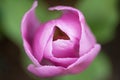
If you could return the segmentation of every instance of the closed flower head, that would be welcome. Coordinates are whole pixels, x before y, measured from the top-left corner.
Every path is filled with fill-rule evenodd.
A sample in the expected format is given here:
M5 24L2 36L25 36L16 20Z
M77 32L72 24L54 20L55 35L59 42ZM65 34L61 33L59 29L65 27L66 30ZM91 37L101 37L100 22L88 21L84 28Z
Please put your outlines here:
M25 50L28 56L33 63L28 66L28 70L34 74L40 77L48 77L60 75L70 74L74 74L79 73L86 69L96 56L98 53L100 49L100 45L96 43L96 40L93 34L86 23L85 19L82 13L78 10L74 8L66 6L58 6L49 8L49 10L56 10L61 11L63 12L61 16L59 18L48 21L43 23L39 22L35 15L35 8L38 6L37 2L36 0L33 4L33 5L25 14L22 20L21 28L22 38Z

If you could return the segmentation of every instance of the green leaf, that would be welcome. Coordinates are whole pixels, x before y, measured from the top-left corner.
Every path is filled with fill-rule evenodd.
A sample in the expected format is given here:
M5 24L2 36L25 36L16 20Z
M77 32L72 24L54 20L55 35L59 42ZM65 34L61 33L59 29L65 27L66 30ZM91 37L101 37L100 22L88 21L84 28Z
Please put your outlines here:
M88 23L88 24L91 28L93 32L98 40L98 42L104 43L110 41L112 39L113 39L116 27L116 25L118 21L118 16L116 8L117 5L116 4L117 0L84 0L81 2L78 1L77 8L79 8L84 14Z
M92 63L86 70L79 74L73 75L69 75L57 78L59 79L57 80L105 80L110 76L111 72L111 67L108 57L102 52L101 52Z

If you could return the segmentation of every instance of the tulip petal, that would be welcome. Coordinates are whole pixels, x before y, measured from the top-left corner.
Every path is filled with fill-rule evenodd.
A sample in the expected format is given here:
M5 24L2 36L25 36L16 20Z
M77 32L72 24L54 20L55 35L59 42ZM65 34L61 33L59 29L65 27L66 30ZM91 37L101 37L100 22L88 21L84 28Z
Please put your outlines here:
M79 17L77 13L72 9L74 8L62 6L58 6L56 7L52 7L48 9L51 10L62 10L63 12L62 16L56 20L57 26L69 36L71 40L78 39L80 39L81 31L81 27L79 26L81 26L79 21Z
M64 72L65 69L63 67L57 66L44 66L36 67L36 66L32 64L28 66L28 70L34 74L35 74L40 77L50 77L60 75Z
M54 62L55 65L65 67L66 68L67 67L76 61L78 58L60 58L52 57L49 59L53 62Z
M37 28L38 28L40 24L36 17L34 11L35 13L35 9L37 6L37 2L36 0L33 4L33 5L29 11L25 13L25 15L23 17L21 25L21 31L24 45L25 50L27 54L34 64L39 65L39 63L33 55L32 52L33 54L32 45L33 39L34 33L35 33Z
M68 65L68 70L71 74L78 73L82 71L88 67L89 65L94 59L98 53L100 49L100 45L98 44L96 44L90 51L83 55L74 63L69 66Z
M79 45L74 44L77 42L73 42L70 40L65 40L59 39L55 41L53 41L53 46L52 44L53 48L52 52L55 57L60 58L69 58L67 57L72 58L79 57Z
M41 62L42 59L44 54L45 48L46 47L48 42L50 38L52 38L54 30L55 25L55 21L53 20L51 21L50 21L47 23L45 23L39 27L39 28L36 32L34 39L34 46L33 44L34 50L34 54L38 61ZM52 46L50 46L47 51L51 49ZM48 54L49 54L49 53L48 52Z
M80 53L78 54L82 55L87 52L93 47L96 42L94 37L92 33L92 31L91 33L89 28L88 30L88 27L85 21L85 19L83 15L80 11L76 9L71 7L62 6L59 6L50 8L48 9L52 10L63 10L64 14L63 15L58 21L58 25L65 26L59 29L63 30L62 29L64 30L62 31L67 31L65 32L69 35L67 36L72 35L69 37L72 38L71 36L76 36L77 34L77 36L80 41L80 45L79 43L80 47ZM67 33L68 32L70 33Z
M87 52L92 48L93 48L96 43L96 40L94 36L93 35L93 34L85 22L85 19L81 19L81 23L82 29L81 39L79 44L80 46L80 50L79 48L80 52L79 54L81 55L81 56L85 54Z
M78 58L60 58L54 57L53 53L52 55L52 51L53 47L52 49L52 44L53 40L52 42L53 38L54 37L50 37L49 41L48 41L46 46L44 50L44 57L50 60L54 63L56 64L54 65L63 66L61 67L66 67L71 64L75 62ZM52 36L53 36L53 35L52 34Z

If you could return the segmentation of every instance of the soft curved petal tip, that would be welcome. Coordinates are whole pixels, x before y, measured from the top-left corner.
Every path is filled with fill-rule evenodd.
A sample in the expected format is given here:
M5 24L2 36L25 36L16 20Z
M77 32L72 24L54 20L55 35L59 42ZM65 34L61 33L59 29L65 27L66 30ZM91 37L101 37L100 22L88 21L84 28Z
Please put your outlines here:
M40 66L38 67L32 64L28 66L28 70L34 74L35 74L39 77L50 77L60 75L63 73L64 69L63 67L51 66Z

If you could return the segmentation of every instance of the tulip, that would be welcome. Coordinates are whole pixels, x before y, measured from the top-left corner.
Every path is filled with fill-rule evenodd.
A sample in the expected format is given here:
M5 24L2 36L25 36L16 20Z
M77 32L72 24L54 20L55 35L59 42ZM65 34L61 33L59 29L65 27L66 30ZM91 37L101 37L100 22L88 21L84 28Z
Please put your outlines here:
M21 30L23 43L25 51L32 62L33 63L29 65L28 68L29 71L37 76L42 77L51 77L61 75L71 74L75 74L80 73L86 69L94 59L99 52L100 50L100 45L97 43L95 38L93 34L88 26L82 13L82 12L74 8L67 6L58 6L49 8L49 10L55 10L62 11L63 13L59 18L42 23L38 21L38 20L35 15L35 9L39 3L36 1L35 0L31 8L27 11L23 17L21 25Z

